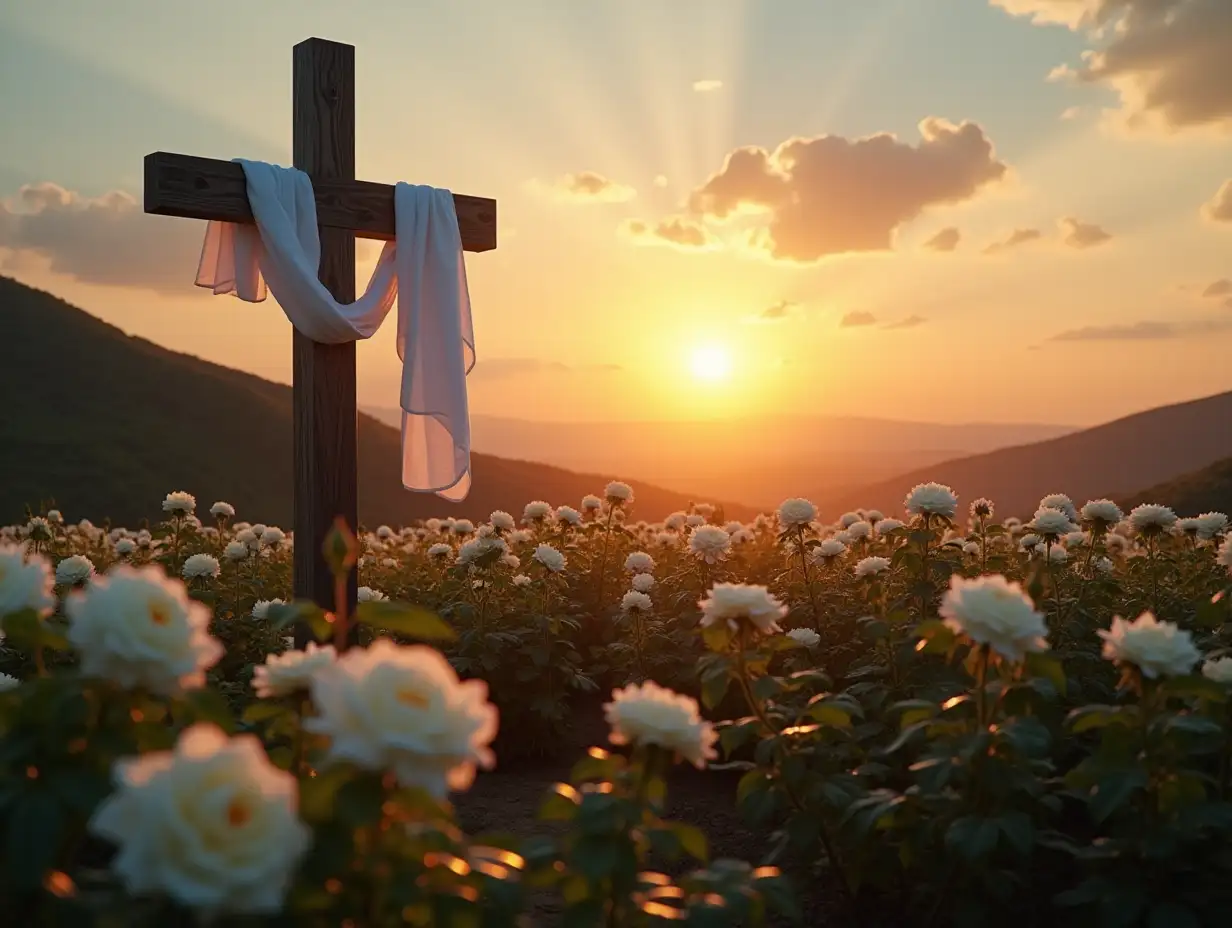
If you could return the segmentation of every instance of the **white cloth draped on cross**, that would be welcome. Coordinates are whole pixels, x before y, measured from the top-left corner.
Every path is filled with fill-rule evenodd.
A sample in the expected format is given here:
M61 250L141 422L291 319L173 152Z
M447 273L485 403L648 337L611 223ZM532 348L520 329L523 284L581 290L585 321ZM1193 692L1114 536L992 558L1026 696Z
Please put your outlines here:
M314 192L308 175L296 169L235 158L243 168L255 226L209 221L195 283L218 294L232 293L249 302L263 301L268 287L298 332L319 343L336 344L371 337L379 328L397 296L397 352L403 364L400 403L402 414L402 483L407 489L435 493L453 502L465 499L470 487L470 440L466 378L475 361L473 326L462 247L453 198L449 190L399 183L395 186L395 241L386 242L366 291L353 304L339 304L318 279L320 248Z

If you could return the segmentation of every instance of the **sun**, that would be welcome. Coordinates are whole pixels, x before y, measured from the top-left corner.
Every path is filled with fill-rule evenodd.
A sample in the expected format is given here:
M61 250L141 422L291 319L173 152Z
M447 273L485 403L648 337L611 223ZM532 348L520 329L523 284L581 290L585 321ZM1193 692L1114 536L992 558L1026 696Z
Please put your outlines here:
M730 375L732 367L730 356L726 350L717 346L705 346L695 349L692 355L690 367L693 374L698 379L708 381L719 381L724 380Z

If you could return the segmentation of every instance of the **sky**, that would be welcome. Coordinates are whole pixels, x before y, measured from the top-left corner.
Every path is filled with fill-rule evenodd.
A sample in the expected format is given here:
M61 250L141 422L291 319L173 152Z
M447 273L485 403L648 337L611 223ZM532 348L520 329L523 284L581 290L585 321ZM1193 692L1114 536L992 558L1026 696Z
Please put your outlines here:
M467 256L479 359L470 379L472 413L560 421L649 420L784 415L854 415L941 422L1008 421L1092 424L1152 406L1232 390L1232 4L1224 0L358 0L212 0L207 4L128 0L46 0L0 7L0 271L62 297L127 331L177 350L289 383L291 327L277 306L214 296L192 287L204 223L141 213L142 156L156 150L289 164L291 46L312 35L357 46L357 174L364 180L423 183L499 200L498 250ZM391 323L358 349L361 404L396 406L399 366ZM362 289L378 249L364 244L357 269Z

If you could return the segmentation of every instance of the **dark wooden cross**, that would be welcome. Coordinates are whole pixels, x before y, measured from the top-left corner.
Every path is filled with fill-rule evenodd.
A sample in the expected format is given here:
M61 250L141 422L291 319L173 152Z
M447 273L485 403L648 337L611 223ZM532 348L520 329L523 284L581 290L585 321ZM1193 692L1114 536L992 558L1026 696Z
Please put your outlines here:
M355 50L352 46L311 37L293 48L293 165L310 175L315 192L321 247L319 278L338 302L355 301L355 237L389 240L395 237L394 186L355 180ZM295 330L293 343L294 477L294 594L332 610L334 606L334 582L321 547L336 518L341 516L353 530L357 527L357 419L355 343L331 345L316 343ZM144 207L145 213L240 223L253 223L242 166L231 162L156 151L146 156L144 166ZM464 250L478 252L496 249L496 202L491 199L455 194L454 201ZM353 567L348 580L348 609L354 608L358 575Z

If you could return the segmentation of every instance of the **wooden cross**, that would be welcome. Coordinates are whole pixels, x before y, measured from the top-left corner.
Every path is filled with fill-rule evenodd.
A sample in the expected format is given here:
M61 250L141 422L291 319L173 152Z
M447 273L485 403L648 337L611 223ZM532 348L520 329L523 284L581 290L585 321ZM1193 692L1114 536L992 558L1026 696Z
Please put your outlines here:
M355 180L355 50L352 46L311 37L293 47L293 165L310 175L315 193L321 245L319 279L338 302L355 301L355 236L387 240L395 237L394 186ZM334 582L322 553L322 543L339 515L353 530L357 528L357 419L355 343L331 345L316 343L295 330L293 343L294 481L293 487L294 591L296 598L310 599L327 609L334 609ZM232 162L161 152L146 155L144 166L144 209L146 213L239 223L253 223L242 166ZM496 201L491 199L455 194L454 201L464 250L478 252L496 248ZM356 605L357 571L351 569L347 585L348 611Z

